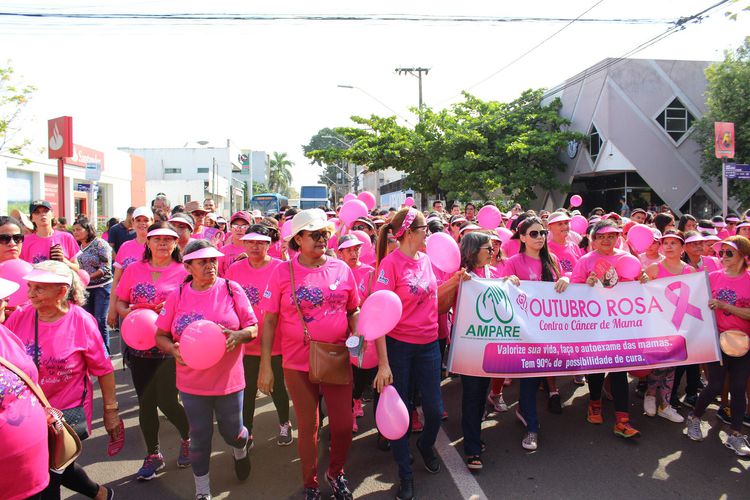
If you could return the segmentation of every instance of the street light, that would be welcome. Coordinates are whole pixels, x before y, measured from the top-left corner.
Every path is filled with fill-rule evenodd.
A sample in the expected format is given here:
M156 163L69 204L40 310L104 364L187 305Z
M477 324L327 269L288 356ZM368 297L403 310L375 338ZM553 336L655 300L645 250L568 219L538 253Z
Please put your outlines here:
M337 87L345 89L354 89L359 91L386 108L397 116L403 120L408 124L411 124L409 120L394 109L389 106L381 100L371 94L363 89L359 87L351 85L342 84L338 84Z

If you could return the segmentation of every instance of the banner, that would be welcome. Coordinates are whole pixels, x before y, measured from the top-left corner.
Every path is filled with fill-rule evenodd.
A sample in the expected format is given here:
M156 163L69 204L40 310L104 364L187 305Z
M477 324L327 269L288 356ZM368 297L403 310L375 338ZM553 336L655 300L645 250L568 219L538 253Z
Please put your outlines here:
M522 377L568 375L662 367L711 362L721 359L714 313L708 307L710 292L707 273L694 273L650 281L644 285L637 282L623 282L610 289L573 283L562 293L554 292L553 283L524 281L517 288L508 281L474 278L462 283L455 313L448 364L448 370L455 373L491 377Z

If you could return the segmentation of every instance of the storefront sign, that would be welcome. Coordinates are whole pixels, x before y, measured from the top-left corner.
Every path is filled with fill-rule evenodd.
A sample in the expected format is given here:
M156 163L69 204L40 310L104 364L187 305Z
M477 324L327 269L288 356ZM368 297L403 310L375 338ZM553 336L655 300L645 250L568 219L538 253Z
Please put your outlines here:
M651 281L644 285L637 282L624 282L610 288L570 285L564 293L555 293L552 283L522 281L520 288L501 280L473 279L462 284L455 317L448 370L455 373L491 377L520 377L568 375L706 363L721 359L714 313L707 307L710 295L707 275L703 272Z
M72 157L66 160L66 164L72 165L84 168L87 168L88 164L98 163L102 172L105 168L104 157L104 153L81 145L75 144L73 148L73 153Z
M52 159L67 158L73 155L72 117L66 116L48 120L48 157Z

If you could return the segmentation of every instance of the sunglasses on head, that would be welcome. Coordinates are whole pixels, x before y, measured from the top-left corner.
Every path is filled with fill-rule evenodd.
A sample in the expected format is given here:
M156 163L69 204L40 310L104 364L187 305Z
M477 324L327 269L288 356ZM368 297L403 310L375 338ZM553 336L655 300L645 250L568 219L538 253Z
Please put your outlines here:
M718 251L718 256L722 259L725 255L729 258L733 258L735 254L735 250L723 250L723 249Z
M308 236L315 241L323 240L327 240L330 238L330 234L326 231L315 231L313 232L307 232Z
M24 234L15 234L11 235L7 234L2 234L0 237L0 244L9 245L12 239L16 244L21 244L24 240Z
M547 236L548 232L547 230L536 230L532 231L529 231L527 234L530 238L535 239L539 238L540 236L544 238L545 237Z

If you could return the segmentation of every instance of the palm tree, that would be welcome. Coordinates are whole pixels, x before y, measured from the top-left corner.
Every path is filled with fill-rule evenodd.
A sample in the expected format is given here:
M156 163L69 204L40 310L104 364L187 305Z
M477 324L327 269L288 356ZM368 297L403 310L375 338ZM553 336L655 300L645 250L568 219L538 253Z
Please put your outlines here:
M269 174L268 185L271 192L275 192L286 195L289 187L292 181L292 175L289 169L294 166L294 162L287 159L287 153L273 152L273 157L269 163Z

